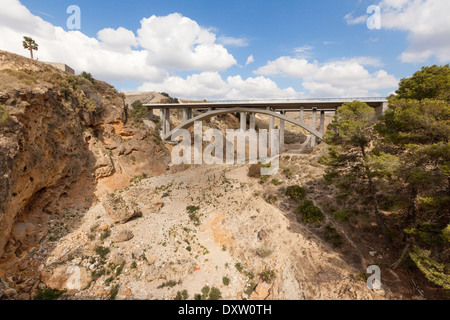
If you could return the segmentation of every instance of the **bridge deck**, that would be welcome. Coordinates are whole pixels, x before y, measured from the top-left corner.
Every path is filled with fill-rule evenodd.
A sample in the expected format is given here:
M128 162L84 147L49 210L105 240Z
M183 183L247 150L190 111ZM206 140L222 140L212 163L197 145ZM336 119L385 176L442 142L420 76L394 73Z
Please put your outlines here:
M182 108L195 109L207 109L211 108L216 109L224 109L240 107L260 109L269 107L275 110L297 110L301 107L303 107L305 111L314 109L330 111L335 110L345 102L359 101L367 103L370 107L379 107L388 101L383 98L375 97L377 98L335 98L313 99L291 100L247 100L200 102L189 102L165 104L143 104L145 106L157 109L157 108L176 109Z

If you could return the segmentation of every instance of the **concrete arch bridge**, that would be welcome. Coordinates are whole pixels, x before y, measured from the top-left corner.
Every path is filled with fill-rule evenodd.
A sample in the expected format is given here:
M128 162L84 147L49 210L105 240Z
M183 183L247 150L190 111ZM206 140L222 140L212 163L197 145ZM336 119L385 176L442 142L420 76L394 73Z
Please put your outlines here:
M311 133L311 146L316 146L316 139L323 139L325 128L325 113L335 113L339 107L346 102L359 101L364 102L375 109L377 115L382 115L387 108L388 101L383 98L375 97L377 98L333 98L290 100L283 100L279 99L271 100L245 100L223 101L178 103L166 104L145 104L149 111L149 117L153 116L153 109L160 109L160 115L162 122L162 136L164 140L170 140L172 133L179 129L186 129L194 125L194 121L203 121L219 115L230 113L240 113L240 130L247 130L247 114L250 114L250 125L249 129L255 129L255 114L264 114L269 116L269 129L274 129L276 117L280 120L280 145L281 151L284 147L284 140L285 122L289 122L302 128ZM183 120L181 124L175 128L170 129L170 111L176 109L181 109L183 114ZM312 122L311 125L305 123L304 118L305 113L311 113ZM193 117L193 111L201 111L199 115ZM287 113L296 113L296 117L287 116Z

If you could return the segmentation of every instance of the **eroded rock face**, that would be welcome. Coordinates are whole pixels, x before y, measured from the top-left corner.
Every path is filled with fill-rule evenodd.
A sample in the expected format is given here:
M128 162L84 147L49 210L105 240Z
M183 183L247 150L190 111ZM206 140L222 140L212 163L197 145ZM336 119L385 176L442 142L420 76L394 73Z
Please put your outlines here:
M57 213L71 200L83 207L89 207L95 200L99 182L109 179L107 193L128 182L132 177L140 175L155 176L164 172L169 161L168 151L152 130L144 126L138 127L127 120L127 107L124 101L124 95L119 93L109 84L96 80L92 82L80 76L73 76L48 65L0 50L0 111L2 115L0 126L0 257L6 258L12 256L21 246L25 246L33 233L30 228L46 224L45 216ZM114 177L119 174L122 185L115 185ZM22 230L19 223L30 223L28 230ZM18 222L20 227L11 235L11 231ZM39 234L36 241L44 235Z

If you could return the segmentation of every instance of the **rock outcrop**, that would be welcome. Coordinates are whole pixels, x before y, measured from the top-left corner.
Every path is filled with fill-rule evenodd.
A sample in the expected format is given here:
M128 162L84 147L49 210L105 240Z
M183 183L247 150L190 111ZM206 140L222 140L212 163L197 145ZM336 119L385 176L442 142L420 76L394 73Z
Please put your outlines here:
M71 200L81 207L88 208L100 191L106 193L127 184L132 177L144 174L151 176L158 175L165 171L169 160L167 149L159 139L159 134L144 126L131 123L128 119L124 95L119 93L110 85L102 81L71 75L48 65L0 50L0 241L0 255L3 261L15 254L18 258L29 243L38 241L46 234L37 226L45 225L50 214L57 213Z

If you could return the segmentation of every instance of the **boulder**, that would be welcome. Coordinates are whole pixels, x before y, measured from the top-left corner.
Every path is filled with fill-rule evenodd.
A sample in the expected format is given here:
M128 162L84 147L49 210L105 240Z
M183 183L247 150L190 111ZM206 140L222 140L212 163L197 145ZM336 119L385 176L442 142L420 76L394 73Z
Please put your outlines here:
M125 242L131 240L134 236L134 235L131 231L127 230L122 230L112 237L112 241L116 243Z
M122 196L114 193L111 193L106 196L102 202L103 207L112 219L116 224L121 224L125 223L131 219L140 215L140 211L135 208L135 205L127 202Z

